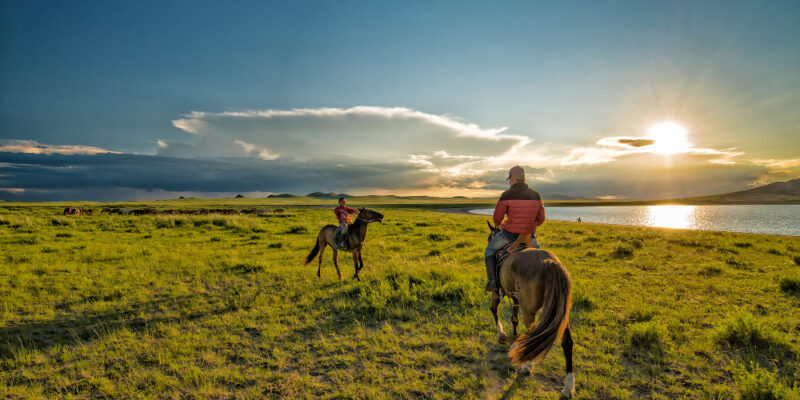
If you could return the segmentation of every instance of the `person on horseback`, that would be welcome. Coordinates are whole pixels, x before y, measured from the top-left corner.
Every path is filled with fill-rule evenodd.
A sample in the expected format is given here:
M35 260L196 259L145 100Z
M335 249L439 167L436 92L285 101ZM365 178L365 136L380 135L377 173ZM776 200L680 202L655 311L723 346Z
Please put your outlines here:
M344 197L339 197L338 202L339 206L334 209L334 212L339 222L339 226L338 231L340 239L339 243L337 243L340 247L344 247L347 236L348 231L348 227L351 223L350 219L350 215L354 214L358 214L358 210L350 208L346 206L346 201Z
M545 210L539 193L529 188L525 181L525 176L523 168L519 166L515 166L510 169L508 178L509 184L509 189L502 193L493 213L493 219L496 226L502 228L494 236L485 249L485 262L488 282L485 290L492 292L498 290L496 267L497 261L494 255L505 246L515 241L520 234L532 234L532 243L535 248L540 248L535 234L536 230L545 220ZM504 216L506 219L503 224Z

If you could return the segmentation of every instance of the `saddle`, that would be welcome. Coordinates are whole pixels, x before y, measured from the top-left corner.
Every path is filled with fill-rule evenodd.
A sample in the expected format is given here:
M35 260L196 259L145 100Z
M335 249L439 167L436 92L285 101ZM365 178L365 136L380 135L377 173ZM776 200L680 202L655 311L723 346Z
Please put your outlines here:
M495 270L497 281L499 283L500 273L500 269L504 260L512 253L521 251L527 248L534 248L532 241L532 234L520 234L516 240L500 249L495 255L497 261Z
M348 243L349 233L347 234L343 234L337 229L334 235L334 243L338 251L346 248ZM343 246L339 244L344 243L344 246Z

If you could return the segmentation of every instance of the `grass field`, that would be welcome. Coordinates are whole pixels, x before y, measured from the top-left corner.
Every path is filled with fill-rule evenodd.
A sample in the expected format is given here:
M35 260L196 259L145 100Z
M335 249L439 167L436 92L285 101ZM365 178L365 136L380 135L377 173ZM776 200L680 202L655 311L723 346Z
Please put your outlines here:
M370 225L360 282L352 280L353 264L348 254L339 257L345 280L338 281L327 250L321 280L316 278L316 266L301 266L322 225L334 222L330 209L294 208L262 216L60 216L60 207L8 205L0 207L0 398L353 398L454 398L555 399L563 384L564 357L557 346L531 376L518 376L506 357L507 346L497 343L484 282L482 254L487 232L485 218L410 208L375 208L386 215L384 223ZM800 238L712 232L682 231L549 221L539 230L540 244L558 255L572 273L574 296L571 324L574 339L577 398L585 399L635 398L798 399L800 390ZM510 314L507 302L502 311L507 322Z

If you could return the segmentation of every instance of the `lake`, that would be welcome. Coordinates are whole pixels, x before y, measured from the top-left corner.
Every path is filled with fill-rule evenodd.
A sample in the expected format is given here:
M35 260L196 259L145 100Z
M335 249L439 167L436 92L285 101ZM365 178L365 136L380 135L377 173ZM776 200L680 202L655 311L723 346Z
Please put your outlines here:
M579 217L584 222L685 229L723 231L800 236L800 205L658 205L654 206L594 206L572 207L546 207L547 220L576 221ZM482 215L491 215L494 209L476 209L469 212Z

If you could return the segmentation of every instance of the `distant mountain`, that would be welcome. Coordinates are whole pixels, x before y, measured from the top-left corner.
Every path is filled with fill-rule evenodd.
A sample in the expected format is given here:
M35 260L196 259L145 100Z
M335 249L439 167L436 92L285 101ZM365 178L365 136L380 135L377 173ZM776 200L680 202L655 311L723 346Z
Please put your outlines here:
M283 193L281 194L271 194L267 197L270 198L289 198L302 197L300 196L299 196L287 193Z
M542 195L543 200L585 200L585 198L571 196L554 193L548 194L550 193L548 193Z
M350 195L345 193L336 193L332 192L326 193L318 192L314 192L307 195L305 196L308 197L320 199L337 199L340 197L344 197L348 198L353 196Z
M700 202L706 202L736 204L757 204L800 203L800 179L795 179L785 182L777 182L747 190L708 196L697 197L679 200L686 201L690 200Z

